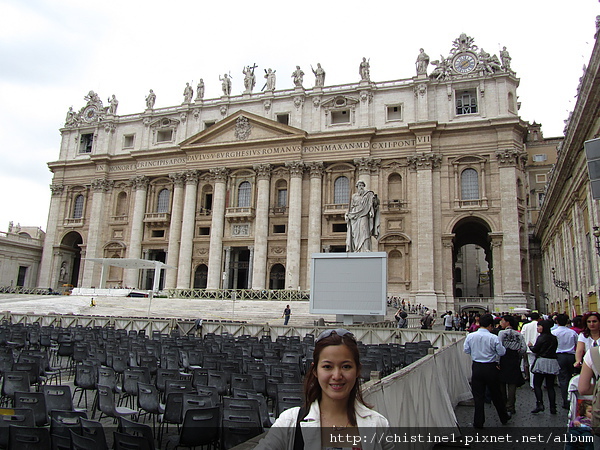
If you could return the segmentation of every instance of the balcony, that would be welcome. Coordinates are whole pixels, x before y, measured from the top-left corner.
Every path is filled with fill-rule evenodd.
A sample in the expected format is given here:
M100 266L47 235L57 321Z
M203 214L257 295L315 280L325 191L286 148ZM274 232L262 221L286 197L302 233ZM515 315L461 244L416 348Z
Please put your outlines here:
M65 218L63 225L65 227L82 227L84 224L84 218Z
M482 199L460 200L455 200L455 211L467 209L476 210L484 209L488 209L488 201L486 197Z
M327 220L344 220L345 214L348 210L348 206L347 202L342 204L325 204L323 208L323 214Z
M381 202L381 213L406 213L409 211L408 206L408 201L404 200L396 199L385 201Z
M110 219L110 223L113 224L117 225L122 224L127 224L128 222L128 216L126 215L118 215L116 216L111 216Z
M255 216L255 209L251 207L231 207L226 209L226 213L225 216L229 222L243 222L252 221Z
M213 210L202 207L200 207L196 212L196 220L201 220L209 216L211 216Z
M148 226L166 226L170 224L170 213L146 213L144 217L144 223L148 224Z
M271 215L286 215L287 213L287 209L289 209L285 206L278 206L276 207L271 207L270 210Z

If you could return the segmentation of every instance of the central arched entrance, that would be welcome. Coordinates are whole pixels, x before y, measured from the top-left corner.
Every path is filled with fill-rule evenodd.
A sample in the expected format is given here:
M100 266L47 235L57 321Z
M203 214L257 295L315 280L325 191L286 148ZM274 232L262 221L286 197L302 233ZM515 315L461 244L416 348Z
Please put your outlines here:
M487 223L482 219L474 217L469 217L461 220L456 224L453 230L454 235L453 246L453 289L455 298L472 301L476 299L484 300L494 297L493 286L493 268L492 251L489 236L491 229Z
M78 286L80 266L81 266L81 249L80 247L83 243L83 238L78 232L72 231L66 234L61 241L60 246L58 269L56 288L60 288L64 285Z

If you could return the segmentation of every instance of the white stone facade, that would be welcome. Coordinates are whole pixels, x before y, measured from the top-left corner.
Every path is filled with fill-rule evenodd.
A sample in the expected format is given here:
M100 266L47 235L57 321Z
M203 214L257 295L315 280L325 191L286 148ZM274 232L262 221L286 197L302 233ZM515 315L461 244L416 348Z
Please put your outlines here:
M38 276L45 234L40 228L15 226L11 222L7 232L0 232L0 287L13 287L20 286L26 288L33 288L37 286Z
M441 310L458 310L453 275L457 249L466 244L480 245L491 265L492 297L480 301L495 310L506 310L511 306L528 306L529 281L526 194L528 190L523 139L528 127L518 116L517 94L518 80L511 68L499 67L464 35L457 39L449 56L428 76L422 73L412 78L383 82L364 80L344 85L269 91L193 102L119 117L104 107L92 91L80 113L71 115L63 130L59 159L48 164L54 174L48 229L39 286L56 288L61 264L66 261L80 288L99 285L100 268L86 263L84 258L115 257L158 259L178 268L167 272L160 285L165 288L195 288L309 289L310 254L317 252L345 251L345 211L357 180L362 179L381 201L381 233L372 250L388 253L388 293ZM108 276L108 285L145 288L150 281L145 274L115 268Z

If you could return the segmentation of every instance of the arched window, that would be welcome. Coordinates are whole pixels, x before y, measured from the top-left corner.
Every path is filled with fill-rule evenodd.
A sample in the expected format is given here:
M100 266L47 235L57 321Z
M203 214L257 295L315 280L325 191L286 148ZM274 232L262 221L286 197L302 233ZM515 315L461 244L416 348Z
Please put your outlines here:
M402 200L402 179L400 175L396 173L392 173L388 178L388 199L391 201L398 200Z
M167 213L169 209L169 203L170 193L168 189L163 189L159 192L158 196L156 213Z
M478 174L475 169L468 168L463 171L461 175L461 200L475 200L479 199Z
M126 216L127 214L127 194L124 192L120 192L117 197L116 214L116 216Z
M349 203L350 194L349 187L349 182L348 178L344 176L340 176L335 180L334 185L334 204L340 204Z
M244 181L239 185L238 190L238 207L249 207L251 202L251 186L248 181Z
M83 195L80 194L76 196L74 203L73 214L73 218L75 219L79 219L83 217L83 213L84 199Z

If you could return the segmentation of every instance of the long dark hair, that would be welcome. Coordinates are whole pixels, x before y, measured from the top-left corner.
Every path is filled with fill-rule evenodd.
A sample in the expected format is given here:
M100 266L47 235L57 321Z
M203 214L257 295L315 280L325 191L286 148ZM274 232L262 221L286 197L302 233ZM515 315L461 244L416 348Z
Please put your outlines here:
M541 320L543 321L538 321L537 325L542 327L542 332L539 334L552 334L551 329L554 324L552 320Z
M583 323L583 327L584 327L582 332L585 338L591 337L590 336L590 330L587 324L587 319L588 321L589 317L594 316L600 321L600 314L597 312L588 312L584 314L582 319Z
M360 356L356 340L351 334L346 334L341 336L336 333L331 333L330 335L317 341L315 347L313 354L313 362L304 379L304 408L308 412L312 403L321 399L322 394L322 390L316 374L320 355L324 348L333 345L343 345L347 346L351 353L357 369L357 378L354 386L349 394L347 407L348 421L350 425L357 426L355 410L355 405L356 401L368 407L362 396L360 372L361 369Z

